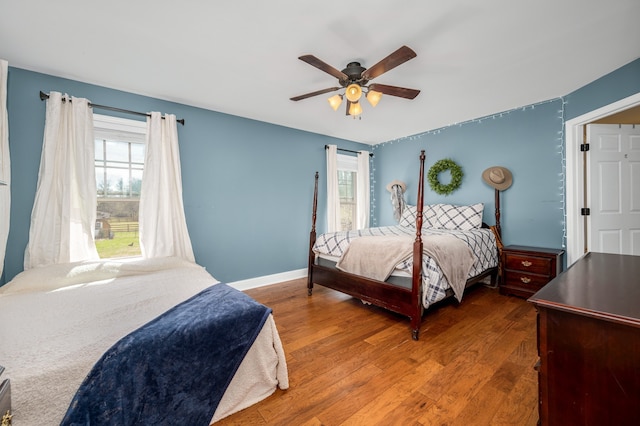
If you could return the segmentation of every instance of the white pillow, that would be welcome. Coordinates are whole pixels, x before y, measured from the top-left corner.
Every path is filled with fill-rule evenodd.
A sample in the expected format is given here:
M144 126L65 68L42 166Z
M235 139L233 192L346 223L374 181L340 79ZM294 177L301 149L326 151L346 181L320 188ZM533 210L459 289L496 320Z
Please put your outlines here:
M438 214L439 214L440 204L435 204L433 205L425 205L423 208L423 228L431 228L436 227ZM399 223L400 226L415 228L417 212L417 206L413 206L407 205L403 211Z
M484 204L482 202L467 206L458 206L447 204L441 204L440 207L436 223L436 227L445 229L458 230L468 230L480 228L482 225L482 220Z

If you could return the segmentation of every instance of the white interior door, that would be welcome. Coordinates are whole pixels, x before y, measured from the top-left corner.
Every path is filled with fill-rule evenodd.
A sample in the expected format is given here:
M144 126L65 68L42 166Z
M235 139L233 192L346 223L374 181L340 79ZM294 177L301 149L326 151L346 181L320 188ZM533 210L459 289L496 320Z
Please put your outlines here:
M589 251L620 254L640 255L640 126L591 124L587 126L587 135L590 147L588 154L588 187L590 214L588 218L588 228L587 243Z

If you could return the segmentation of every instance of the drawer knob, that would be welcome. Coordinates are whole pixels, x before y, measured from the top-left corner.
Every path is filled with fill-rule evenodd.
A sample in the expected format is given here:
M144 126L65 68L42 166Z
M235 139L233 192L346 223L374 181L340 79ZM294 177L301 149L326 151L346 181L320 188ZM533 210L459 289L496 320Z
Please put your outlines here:
M522 265L526 267L528 267L532 265L532 262L525 260L521 262Z
M531 282L531 279L528 277L521 277L520 279L522 283L523 283L527 284Z

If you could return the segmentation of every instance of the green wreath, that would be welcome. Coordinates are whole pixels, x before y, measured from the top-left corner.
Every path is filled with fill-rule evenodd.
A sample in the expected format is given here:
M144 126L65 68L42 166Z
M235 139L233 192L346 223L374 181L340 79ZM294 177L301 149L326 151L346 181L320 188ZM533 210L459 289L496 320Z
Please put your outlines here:
M431 189L435 192L441 195L448 195L458 189L461 184L464 175L461 167L452 160L448 158L437 161L429 170L428 173L428 179ZM440 183L438 179L440 173L449 169L451 176L451 181L445 185Z

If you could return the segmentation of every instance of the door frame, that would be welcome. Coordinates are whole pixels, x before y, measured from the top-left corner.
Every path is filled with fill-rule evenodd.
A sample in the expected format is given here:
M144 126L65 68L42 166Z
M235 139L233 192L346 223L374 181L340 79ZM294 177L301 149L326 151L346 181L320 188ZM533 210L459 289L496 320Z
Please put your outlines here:
M567 267L571 265L583 255L586 236L584 231L583 220L579 213L581 208L585 207L583 203L584 182L583 177L585 171L579 146L583 143L583 127L591 122L640 104L640 92L628 97L579 116L565 122L565 150L566 168L565 173L566 177L565 196Z

